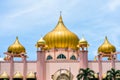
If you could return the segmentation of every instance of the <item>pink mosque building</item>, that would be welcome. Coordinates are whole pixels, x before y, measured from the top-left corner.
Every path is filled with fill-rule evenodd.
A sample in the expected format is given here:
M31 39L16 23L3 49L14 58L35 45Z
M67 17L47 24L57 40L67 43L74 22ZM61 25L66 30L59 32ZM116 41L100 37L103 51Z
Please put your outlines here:
M120 61L118 61L116 55L117 57L118 52L116 50L115 46L110 43L106 36L103 43L98 49L98 54L95 59L96 60L90 61L88 59L88 47L89 45L87 41L84 37L80 39L79 40L78 36L69 30L67 28L64 24L62 18L61 14L60 17L56 26L52 31L48 33L36 43L37 52L36 50L37 58L37 60L35 61L28 61L26 60L27 56L26 51L23 45L19 42L18 37L16 39L14 43L8 47L8 50L4 53L6 56L4 59L4 61L0 61L0 79L7 78L11 80L15 79L18 80L59 80L77 80L77 78L76 77L80 68L89 68L95 71L96 74L95 75L100 79L98 80L102 80L105 76L106 71L112 69L110 68L120 69ZM16 57L18 57L22 59L22 61L14 61L15 56ZM101 59L104 57L108 57L108 60L105 61Z

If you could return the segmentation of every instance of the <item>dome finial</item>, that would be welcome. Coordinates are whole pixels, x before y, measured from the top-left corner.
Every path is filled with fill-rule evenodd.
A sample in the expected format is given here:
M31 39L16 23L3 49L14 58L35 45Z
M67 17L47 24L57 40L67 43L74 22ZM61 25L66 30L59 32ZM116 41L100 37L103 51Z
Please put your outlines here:
M62 15L62 11L60 11L60 17Z
M105 36L105 40L108 40L107 37L108 36Z
M16 36L16 39L18 39L18 36Z
M60 11L60 17L58 23L59 23L63 22L62 17L62 11Z
M107 36L105 36L104 44L105 43L109 43L110 44L110 42L108 40Z

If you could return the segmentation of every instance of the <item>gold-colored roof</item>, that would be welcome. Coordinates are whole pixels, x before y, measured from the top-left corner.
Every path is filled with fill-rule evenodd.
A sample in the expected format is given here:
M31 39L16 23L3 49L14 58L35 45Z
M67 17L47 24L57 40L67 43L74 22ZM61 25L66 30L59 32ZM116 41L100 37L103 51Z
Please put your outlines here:
M79 40L79 46L82 47L88 47L89 45L87 41L83 36L82 39Z
M46 43L44 39L41 37L40 40L39 39L36 45L36 47L45 46Z
M63 22L61 14L58 22L58 23L54 29L50 32L48 33L44 36L44 41L45 39L47 46L48 44L48 48L70 48L77 49L77 46L79 39L76 34L75 34L67 29Z
M0 76L0 78L9 78L8 74L5 72L3 72Z
M27 78L35 78L35 74L32 72L31 72L27 74Z
M96 73L94 74L95 78L98 78L98 74Z
M16 72L14 75L14 78L23 78L22 74L20 72Z
M110 54L112 52L116 52L116 50L115 46L110 43L107 38L108 37L105 37L105 41L104 42L98 49L98 53L102 52L105 53Z
M102 73L102 77L103 79L106 78L106 77L107 76L105 72L103 75Z
M11 53L16 54L25 53L26 52L25 49L21 43L19 41L17 36L16 39L14 43L8 47L8 52Z

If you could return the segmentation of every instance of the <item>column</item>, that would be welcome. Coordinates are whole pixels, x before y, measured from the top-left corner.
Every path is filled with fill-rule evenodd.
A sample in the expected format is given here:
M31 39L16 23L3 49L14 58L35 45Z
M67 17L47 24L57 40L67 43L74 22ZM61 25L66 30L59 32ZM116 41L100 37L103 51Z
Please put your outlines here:
M26 80L27 70L27 65L26 56L24 56L22 57L23 61L23 80Z
M111 55L111 62L112 68L116 69L115 68L115 62L114 55L115 54Z
M46 70L45 59L45 55L44 51L37 51L37 80L46 80Z
M84 68L84 69L88 68L88 51L82 50L82 52L81 50L79 54L80 58L80 65L81 67L79 68Z
M13 56L11 56L10 59L10 80L13 80L14 70L14 65Z
M54 48L54 58L52 59L56 60L56 48Z
M67 60L70 60L70 57L69 54L70 56L69 51L70 49L69 48L65 51L67 51Z
M98 59L99 71L99 80L102 80L102 64L101 59L101 55L98 55Z

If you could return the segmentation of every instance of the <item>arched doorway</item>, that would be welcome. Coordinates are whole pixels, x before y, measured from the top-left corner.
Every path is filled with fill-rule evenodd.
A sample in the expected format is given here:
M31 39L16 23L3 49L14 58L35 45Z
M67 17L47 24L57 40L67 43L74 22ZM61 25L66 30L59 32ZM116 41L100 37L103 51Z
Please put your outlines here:
M57 80L70 80L70 77L69 76L65 74L62 74L58 76Z
M71 70L63 69L59 69L59 70L55 72L52 76L52 79L55 80L73 80L73 76L71 72L69 71Z

